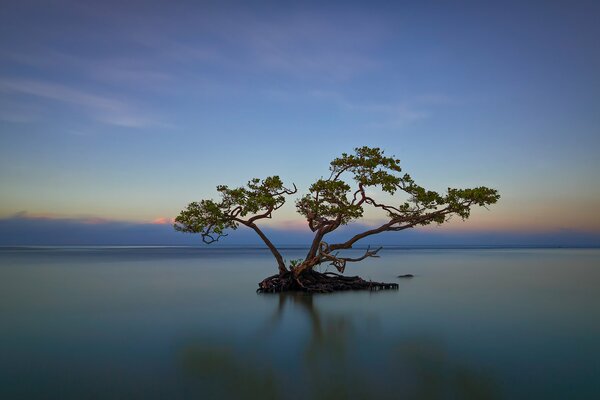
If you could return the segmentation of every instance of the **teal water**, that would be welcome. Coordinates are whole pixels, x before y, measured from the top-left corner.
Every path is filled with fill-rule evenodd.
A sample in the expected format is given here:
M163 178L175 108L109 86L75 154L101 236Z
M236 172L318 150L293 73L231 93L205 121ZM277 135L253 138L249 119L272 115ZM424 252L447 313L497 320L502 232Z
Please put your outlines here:
M256 295L257 281L275 272L274 264L266 250L245 248L5 248L0 251L0 399L94 399L263 398L316 399L363 398L450 399L600 399L600 249L383 249L380 258L349 266L346 272L375 280L400 283L397 291L340 293L325 295ZM286 249L287 259L299 258L305 250ZM397 274L414 273L413 279L396 279Z

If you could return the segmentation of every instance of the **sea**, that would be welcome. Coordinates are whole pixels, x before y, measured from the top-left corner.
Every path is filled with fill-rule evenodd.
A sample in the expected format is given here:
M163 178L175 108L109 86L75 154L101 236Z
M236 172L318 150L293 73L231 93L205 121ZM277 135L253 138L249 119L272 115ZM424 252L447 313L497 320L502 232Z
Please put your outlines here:
M275 261L267 249L250 247L119 247L0 247L0 399L600 399L600 249L576 248L533 248L385 247L379 257L348 265L345 273L376 281L399 283L398 290L350 292L312 295L300 294L257 294L258 281L277 272ZM288 261L303 257L307 249L286 246L281 250ZM413 278L397 277L409 273Z

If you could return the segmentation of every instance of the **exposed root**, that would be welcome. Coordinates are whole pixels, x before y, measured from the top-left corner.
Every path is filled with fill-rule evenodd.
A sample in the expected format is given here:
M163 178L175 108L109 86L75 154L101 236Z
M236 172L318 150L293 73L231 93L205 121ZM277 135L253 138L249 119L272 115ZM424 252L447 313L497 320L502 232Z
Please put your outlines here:
M262 293L273 293L289 291L299 291L313 293L327 293L336 291L357 290L377 290L398 289L398 283L384 283L367 281L357 276L351 277L341 275L331 272L321 273L313 270L309 270L297 277L294 277L293 273L289 272L282 275L277 274L269 277L260 282L257 292Z

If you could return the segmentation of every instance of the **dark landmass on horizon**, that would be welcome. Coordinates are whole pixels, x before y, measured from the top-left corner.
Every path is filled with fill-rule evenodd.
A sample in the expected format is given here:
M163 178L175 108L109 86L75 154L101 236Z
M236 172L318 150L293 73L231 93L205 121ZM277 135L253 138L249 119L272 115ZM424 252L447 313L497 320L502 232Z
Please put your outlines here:
M21 215L17 215L0 219L0 246L89 245L159 245L172 246L201 245L206 247L197 235L183 235L173 230L171 224L140 223L98 220L93 222L83 219L40 218ZM383 234L374 239L360 242L359 246L375 245L400 246L493 246L596 247L600 247L600 232L583 232L564 229L552 232L530 233L499 231L436 231L415 229L398 232L392 232ZM266 233L274 243L285 245L307 245L312 237L310 231L265 228ZM264 245L252 230L239 229L218 243L210 246ZM353 225L333 234L332 237L341 239L360 230L362 226Z

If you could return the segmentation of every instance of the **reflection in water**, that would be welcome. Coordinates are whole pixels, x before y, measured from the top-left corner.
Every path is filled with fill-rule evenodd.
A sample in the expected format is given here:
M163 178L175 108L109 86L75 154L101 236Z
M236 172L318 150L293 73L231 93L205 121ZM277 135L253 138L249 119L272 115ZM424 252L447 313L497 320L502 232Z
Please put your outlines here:
M270 255L262 250L240 249L102 249L0 250L0 399L109 399L320 398L419 398L600 399L599 362L600 352L600 294L600 250L547 249L417 250L394 250L363 276L385 282L409 269L419 274L416 279L401 281L400 291L377 293L356 292L310 297L255 295L256 277L271 273ZM289 259L303 256L304 250L289 255Z
M217 346L213 346L209 342L201 345L197 344L186 347L184 351L183 365L188 372L200 378L200 389L208 395L213 396L221 396L226 394L234 398L260 398L273 399L278 398L279 389L277 383L276 375L272 369L260 365L262 360L247 358L241 360L232 348Z
M182 348L180 362L188 377L190 386L209 397L256 398L303 398L326 399L353 398L476 399L492 399L500 397L496 385L485 373L477 371L451 356L440 342L431 337L386 337L377 327L377 321L367 317L320 311L318 305L318 297L302 294L280 294L277 299L278 303L274 313L252 337L239 338L233 333L190 341Z

